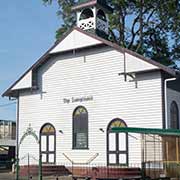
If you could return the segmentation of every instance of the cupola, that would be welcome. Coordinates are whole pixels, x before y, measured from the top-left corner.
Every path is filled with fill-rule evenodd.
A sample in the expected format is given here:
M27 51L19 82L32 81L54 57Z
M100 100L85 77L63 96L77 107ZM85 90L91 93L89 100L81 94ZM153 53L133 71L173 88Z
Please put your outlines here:
M95 33L100 36L107 37L109 32L108 14L111 13L112 13L112 8L107 5L106 0L79 0L79 3L71 9L76 12L77 20L77 26L83 30Z

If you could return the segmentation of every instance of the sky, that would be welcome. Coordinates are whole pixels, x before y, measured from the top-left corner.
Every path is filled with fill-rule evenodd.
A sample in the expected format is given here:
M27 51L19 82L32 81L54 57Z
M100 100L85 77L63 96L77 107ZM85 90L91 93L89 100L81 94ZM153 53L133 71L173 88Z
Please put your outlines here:
M58 8L56 2L51 6L45 6L41 0L6 0L1 2L0 9L0 95L14 82L35 62L37 61L39 57L43 55L46 51L55 41L55 32L60 26L62 22L59 17L55 16ZM10 103L15 103L15 101L9 101L9 99L0 97L0 119L9 120L16 120L16 104L14 104L3 106Z

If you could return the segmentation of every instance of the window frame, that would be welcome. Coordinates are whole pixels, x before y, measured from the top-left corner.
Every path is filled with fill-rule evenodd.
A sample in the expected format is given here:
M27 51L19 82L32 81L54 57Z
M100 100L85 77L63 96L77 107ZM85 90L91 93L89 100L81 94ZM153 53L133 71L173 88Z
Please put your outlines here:
M72 149L75 150L89 150L89 118L87 109L83 106L78 106L78 108L77 106L73 112L72 119ZM82 108L86 111L87 115L86 113L87 118L86 116L87 120L87 126L86 135L86 139L87 147L78 147L76 144L77 140L75 136L74 137L75 133L75 130L74 125L75 127L74 123L75 124L74 120L75 122L75 112L80 108Z

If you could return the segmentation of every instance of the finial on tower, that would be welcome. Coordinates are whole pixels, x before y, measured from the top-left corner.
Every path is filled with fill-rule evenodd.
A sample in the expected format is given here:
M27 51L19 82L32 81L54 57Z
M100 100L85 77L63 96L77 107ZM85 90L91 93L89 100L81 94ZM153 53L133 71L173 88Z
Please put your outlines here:
M83 30L92 32L96 34L105 38L108 36L109 31L108 14L113 12L112 8L110 7L106 4L106 0L79 0L79 3L71 9L76 12L77 16L77 26Z

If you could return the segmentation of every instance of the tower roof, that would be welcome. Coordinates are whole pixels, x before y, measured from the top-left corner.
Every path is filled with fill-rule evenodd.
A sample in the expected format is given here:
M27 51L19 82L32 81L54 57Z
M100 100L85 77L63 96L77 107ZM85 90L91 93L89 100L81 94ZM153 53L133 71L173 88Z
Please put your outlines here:
M104 9L105 9L110 13L114 12L113 11L113 9L109 6L107 5L106 0L79 0L79 3L73 7L72 8L73 11L76 11L83 8L94 6L99 6Z

